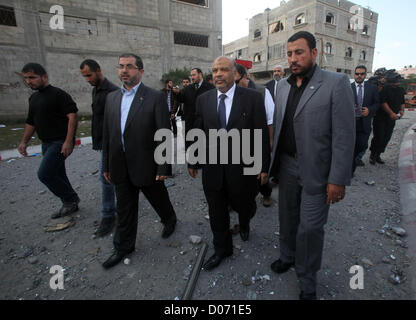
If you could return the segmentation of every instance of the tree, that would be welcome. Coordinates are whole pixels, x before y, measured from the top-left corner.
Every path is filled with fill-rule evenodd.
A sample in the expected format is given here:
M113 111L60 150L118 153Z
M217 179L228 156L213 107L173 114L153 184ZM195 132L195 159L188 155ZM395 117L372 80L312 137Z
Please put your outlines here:
M189 77L190 73L191 70L185 67L182 69L178 69L177 67L174 71L173 69L169 70L169 72L162 75L162 77L161 81L164 83L168 79L173 81L174 86L179 85L181 84L183 79L186 77L190 78Z

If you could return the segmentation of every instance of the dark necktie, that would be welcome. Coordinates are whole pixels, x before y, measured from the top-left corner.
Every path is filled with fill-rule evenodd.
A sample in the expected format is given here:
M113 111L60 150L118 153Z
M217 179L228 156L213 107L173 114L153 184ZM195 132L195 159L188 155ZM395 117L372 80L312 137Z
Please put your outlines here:
M358 98L357 96L358 101L356 102L358 102L357 115L359 117L361 117L361 112L363 103L363 99L362 84L360 84L358 86L359 88L358 93Z
M218 108L218 115L220 126L220 127L225 129L226 127L226 108L224 100L228 97L224 94L221 94L220 97L220 102Z

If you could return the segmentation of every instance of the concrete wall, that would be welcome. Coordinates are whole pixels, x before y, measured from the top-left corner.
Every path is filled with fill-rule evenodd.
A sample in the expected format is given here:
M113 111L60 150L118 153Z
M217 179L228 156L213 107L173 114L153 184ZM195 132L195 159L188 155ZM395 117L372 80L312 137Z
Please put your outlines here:
M142 57L145 71L143 82L154 88L162 88L160 80L163 74L171 69L187 67L200 67L204 72L209 70L214 59L221 54L222 14L222 0L210 0L207 8L187 4L171 0L0 0L0 4L14 7L18 27L0 26L0 66L2 71L0 75L0 119L20 117L25 117L27 110L27 100L32 92L23 84L20 71L26 62L38 62L45 66L48 72L51 84L62 88L72 95L82 113L90 113L91 95L91 88L80 75L79 66L83 59L89 58L97 60L103 69L104 75L116 84L120 84L117 75L116 66L119 54L125 52L135 53ZM209 36L209 48L204 48L174 44L174 31L190 32ZM49 26L49 21L53 15L49 13L50 7L58 4L64 8L64 30L52 30Z

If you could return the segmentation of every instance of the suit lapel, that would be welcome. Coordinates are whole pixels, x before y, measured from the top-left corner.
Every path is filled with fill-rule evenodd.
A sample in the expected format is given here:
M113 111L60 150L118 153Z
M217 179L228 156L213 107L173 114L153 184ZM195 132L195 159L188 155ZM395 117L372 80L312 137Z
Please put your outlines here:
M298 116L312 96L316 93L322 84L322 73L321 69L317 66L316 65L316 69L312 78L309 82L304 91L297 107L296 112L294 118Z
M287 105L288 98L290 91L290 86L286 79L284 81L280 87L279 85L278 91L275 98L275 104L278 108L280 105L281 109L281 115L283 120L285 113L285 112ZM278 101L281 96L281 105Z
M356 105L357 103L358 105L358 99L357 92L355 82L351 84L352 89L354 96L355 100L354 100Z
M208 103L206 111L208 113L207 118L209 122L208 128L209 126L209 128L213 127L217 129L220 129L220 125L218 117L217 104L218 104L217 100L217 90L213 90L212 93L209 94L208 99Z
M147 90L147 88L142 84L141 84L138 89L134 98L131 105L126 123L125 127L125 131L126 130L132 121L135 115L139 110L144 100Z
M122 93L121 89L119 90L118 90L117 94L114 99L115 99L115 104L114 104L116 107L114 111L115 111L115 119L117 119L117 131L120 135L121 137L121 107L122 97Z
M236 86L233 98L233 100L230 115L227 124L227 130L228 130L233 127L233 124L239 119L241 112L240 113L241 108L241 104L243 100L244 96L242 95L238 86Z

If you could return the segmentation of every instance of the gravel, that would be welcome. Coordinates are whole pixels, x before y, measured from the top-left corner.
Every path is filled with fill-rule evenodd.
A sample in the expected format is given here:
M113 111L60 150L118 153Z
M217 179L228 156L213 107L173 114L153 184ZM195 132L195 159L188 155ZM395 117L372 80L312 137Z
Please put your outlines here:
M139 202L139 219L136 250L129 258L129 264L122 263L106 271L100 265L111 255L113 235L102 238L92 238L96 223L100 220L101 202L101 186L96 173L101 156L88 145L76 148L66 163L68 177L81 196L80 209L74 216L76 223L65 231L48 233L43 230L43 226L63 221L52 221L49 216L61 207L59 201L37 180L36 172L42 157L34 157L0 162L0 226L0 284L0 299L46 299L50 300L91 299L178 299L182 296L192 269L201 247L194 244L189 235L196 235L209 244L205 260L213 254L212 239L200 174L195 180L189 177L185 165L174 165L174 178L170 179L168 191L178 217L177 229L169 239L161 239L162 224L142 193ZM397 163L402 136L416 120L416 112L409 112L398 122L388 150L381 156L387 164L371 166L368 162L368 153L364 156L365 167L359 167L343 201L331 207L326 230L322 268L318 275L317 297L324 300L343 299L408 299L411 294L411 281L406 281L409 262L406 235L390 226L402 228ZM219 267L209 272L201 271L192 299L271 300L298 299L299 289L296 274L293 268L285 274L277 275L270 270L270 264L279 257L278 188L274 188L272 197L275 201L270 208L263 207L261 196L257 198L258 211L252 222L249 242L243 242L238 234L233 236L235 250L233 256L224 260ZM57 264L64 269L65 290L53 290L48 286L52 275L48 271ZM364 266L364 290L354 290L349 287L351 277L350 268L355 265ZM231 212L231 227L238 223L236 212Z

